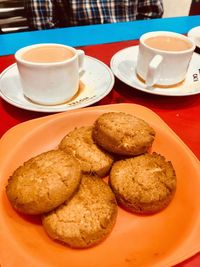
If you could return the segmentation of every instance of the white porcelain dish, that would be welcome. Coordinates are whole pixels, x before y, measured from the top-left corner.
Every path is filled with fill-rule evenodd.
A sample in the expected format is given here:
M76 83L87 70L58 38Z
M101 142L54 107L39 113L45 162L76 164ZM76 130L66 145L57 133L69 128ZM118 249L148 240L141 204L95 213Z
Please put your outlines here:
M187 33L189 34L187 34L189 38L193 40L198 48L200 48L200 26L198 26L193 28Z
M191 59L187 75L185 80L181 83L173 87L165 88L155 87L157 86L148 87L140 80L138 78L135 71L137 59L138 51L138 46L133 46L126 48L119 51L112 57L110 64L112 70L115 76L120 80L131 87L131 88L136 89L143 92L156 95L169 96L186 96L198 94L200 93L200 75L199 71L200 63L200 55L196 53L193 53L192 59ZM177 66L178 68L178 61Z
M79 91L75 97L69 101L65 103L57 105L42 105L32 102L23 95L22 87L21 85L17 67L16 64L11 65L1 73L0 78L0 96L7 102L17 107L27 110L51 113L77 109L91 105L99 101L103 98L112 90L114 83L114 76L110 68L105 64L99 60L95 58L89 56L85 56L84 65L84 72L81 78Z

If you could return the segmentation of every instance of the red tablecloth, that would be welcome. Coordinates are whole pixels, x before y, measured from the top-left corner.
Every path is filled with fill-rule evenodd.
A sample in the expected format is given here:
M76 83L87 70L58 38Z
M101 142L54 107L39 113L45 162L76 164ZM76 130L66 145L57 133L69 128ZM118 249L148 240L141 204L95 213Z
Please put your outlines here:
M144 93L129 87L116 79L114 87L110 94L94 105L99 105L119 103L136 103L147 107L151 109L159 115L176 133L187 145L200 160L200 117L199 119L200 111L200 94L198 95L183 97L171 97L152 95ZM20 109L13 106L0 99L0 137L9 129L13 126L25 121L35 118L48 115L43 113L33 112ZM137 45L137 41L125 41L127 42L122 42L110 44L105 44L92 46L82 47L86 54L95 57L109 65L111 57L118 51L126 47L133 45ZM195 267L200 266L200 253L192 258L177 266L188 267ZM14 55L0 57L0 72L14 62Z
M200 160L200 121L199 117L200 113L200 94L198 95L183 97L171 97L152 95L141 92L133 89L116 79L114 87L110 94L96 104L97 105L119 103L135 103L143 105L151 109L159 115L179 136L190 148ZM27 111L12 106L1 99L0 102L0 116L1 120L0 125L0 136L4 134L8 129L17 124L24 121L38 117L47 115L47 114L35 112ZM108 65L113 54L125 47L137 44L137 40L117 43L97 45L93 46L82 47L86 54L95 57L99 59ZM12 55L0 57L0 72L12 63L14 62L14 57Z

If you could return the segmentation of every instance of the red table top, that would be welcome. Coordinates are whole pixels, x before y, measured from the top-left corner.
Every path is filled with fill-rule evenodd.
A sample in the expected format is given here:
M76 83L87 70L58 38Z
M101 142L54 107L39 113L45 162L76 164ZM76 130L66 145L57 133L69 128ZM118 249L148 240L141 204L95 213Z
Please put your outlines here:
M113 89L106 97L94 105L101 105L119 103L136 103L148 107L160 116L185 143L193 152L199 160L200 158L200 117L199 119L200 111L200 94L191 96L179 97L158 96L144 93L129 87L117 79L116 80ZM8 130L12 127L22 122L35 118L48 115L47 113L42 113L22 110L7 103L2 99L0 99L0 137ZM98 58L109 66L111 58L116 52L126 47L137 45L138 41L128 41L116 43L96 45L94 46L81 47L87 55ZM180 267L193 267L200 266L200 254L199 254L176 266ZM11 64L15 62L13 55L0 57L0 73Z

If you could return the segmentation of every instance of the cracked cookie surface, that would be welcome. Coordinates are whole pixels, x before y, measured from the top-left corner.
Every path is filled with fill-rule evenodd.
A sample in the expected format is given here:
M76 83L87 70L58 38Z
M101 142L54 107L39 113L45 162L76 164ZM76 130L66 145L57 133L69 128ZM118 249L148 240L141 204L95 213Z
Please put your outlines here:
M119 204L120 204L130 211L132 212L144 214L146 213L149 214L157 212L165 208L169 204L173 197L176 189L176 175L173 167L170 161L166 161L164 157L154 152L155 153L150 154L146 153L146 154L123 160L114 163L110 173L109 182Z
M107 151L118 154L123 155L131 156L132 155L138 155L146 152L151 146L154 140L155 135L155 131L153 129L148 123L141 119L130 114L125 113L121 112L109 112L101 115L94 123L93 138L95 142Z
M110 154L106 152L95 144L92 137L92 132L93 126L86 126L84 127L76 128L65 136L60 143L59 148L68 153L72 154L79 161L81 168L84 173L89 173L97 175L103 177L107 175L111 167L113 162L113 158Z
M115 197L109 186L100 178L96 176L83 175L78 192L68 201L53 211L48 214L44 215L42 221L43 225L50 237L60 241L74 248L84 248L92 246L100 242L111 232L116 220L118 206Z
M52 210L61 204L75 193L78 188L81 178L81 171L78 163L76 159L59 150L52 150L41 154L27 161L21 166L14 171L13 175L9 178L6 190L7 195L13 207L19 212L27 214L40 214Z

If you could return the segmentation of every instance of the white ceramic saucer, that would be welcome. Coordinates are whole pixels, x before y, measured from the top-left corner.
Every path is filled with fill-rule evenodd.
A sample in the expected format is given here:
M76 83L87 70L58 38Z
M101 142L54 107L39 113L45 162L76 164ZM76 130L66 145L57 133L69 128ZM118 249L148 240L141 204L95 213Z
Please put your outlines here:
M132 46L119 51L112 57L110 64L112 70L116 77L123 82L133 88L148 93L157 95L170 96L185 96L199 94L200 92L200 71L199 73L200 65L200 55L196 53L193 54L189 67L187 76L184 82L176 86L169 88L163 88L155 87L147 88L145 84L137 78L135 68L136 68L136 64L138 52L138 46ZM177 63L177 69L178 67L178 61Z
M73 99L66 103L58 105L54 105L48 106L36 104L30 101L25 97L24 97L19 77L18 70L16 64L11 65L1 73L0 78L0 96L7 102L17 107L27 110L42 112L59 112L76 109L88 106L93 104L97 102L103 98L111 91L114 84L114 76L110 68L102 62L90 56L86 56L84 63L84 72L81 78L79 91Z
M200 26L198 26L193 28L187 33L189 34L187 34L189 38L193 40L198 48L200 48Z

